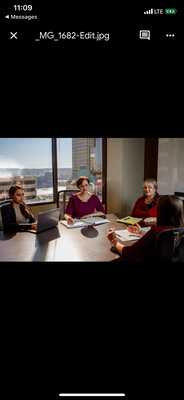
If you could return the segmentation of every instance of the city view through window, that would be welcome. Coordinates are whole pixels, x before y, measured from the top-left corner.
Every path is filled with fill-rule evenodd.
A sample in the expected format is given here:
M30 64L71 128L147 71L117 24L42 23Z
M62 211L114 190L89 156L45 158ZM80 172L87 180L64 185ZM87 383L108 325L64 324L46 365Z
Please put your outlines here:
M48 201L53 201L53 181L52 158L52 138L0 138L0 202L9 199L8 191L12 184L18 184L22 186L24 190L24 201L27 203L34 203ZM77 178L81 175L87 176L91 182L89 191L97 194L102 202L102 138L57 138L57 161L58 191L66 189L77 189L76 184Z

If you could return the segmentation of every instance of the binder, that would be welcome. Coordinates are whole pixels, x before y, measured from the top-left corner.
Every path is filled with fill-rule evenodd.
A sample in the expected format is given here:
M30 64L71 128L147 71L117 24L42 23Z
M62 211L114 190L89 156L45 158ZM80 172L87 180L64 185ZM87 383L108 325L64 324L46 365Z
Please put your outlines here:
M126 216L128 217L125 217L121 219L117 219L117 223L118 222L126 224L134 225L136 221L137 223L141 221L142 221L143 218L138 218L130 216Z

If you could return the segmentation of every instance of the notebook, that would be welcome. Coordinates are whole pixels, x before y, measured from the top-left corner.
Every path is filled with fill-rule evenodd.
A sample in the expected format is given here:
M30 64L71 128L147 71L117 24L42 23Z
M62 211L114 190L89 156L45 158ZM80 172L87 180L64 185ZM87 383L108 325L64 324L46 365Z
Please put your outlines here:
M41 212L38 214L37 229L28 229L29 232L36 233L36 234L52 228L56 227L59 221L60 209L61 208L57 208L57 209L50 210L45 212Z
M110 221L108 219L104 219L99 217L86 217L88 218L79 219L75 218L74 221L74 223L70 224L68 224L66 220L63 220L59 222L68 228L71 228L84 227L97 225L107 223Z
M124 230L115 230L116 236L117 234L117 238L120 242L123 241L121 242L130 241L134 241L139 239L143 236L139 235L133 234L127 230L126 229ZM152 227L148 227L144 228L140 228L146 232L148 232L151 228Z
M137 223L141 221L142 221L143 218L138 218L130 216L128 216L121 219L117 219L117 222L125 223L127 224L134 225L136 221Z

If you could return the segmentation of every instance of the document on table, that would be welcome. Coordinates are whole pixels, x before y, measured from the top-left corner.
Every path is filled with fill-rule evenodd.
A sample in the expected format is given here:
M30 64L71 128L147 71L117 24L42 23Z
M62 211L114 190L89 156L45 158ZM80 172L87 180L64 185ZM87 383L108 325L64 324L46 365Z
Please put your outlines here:
M59 221L68 228L72 228L83 227L92 226L107 223L110 221L108 219L104 219L99 217L86 217L88 218L79 219L75 218L73 223L68 224L66 220Z
M134 241L139 239L143 236L137 235L136 235L132 233L125 229L126 230L115 230L116 236L117 234L117 239L124 242L127 241L131 241L135 240ZM142 230L146 231L146 232L150 230L152 228L150 227L145 227L147 228L142 228Z
M137 223L141 221L142 219L143 218L139 218L128 216L126 217L125 217L121 219L117 219L117 223L118 222L134 225L136 221Z
M72 228L83 227L87 225L83 223L82 220L76 219L74 219L74 222L69 224L66 220L62 220L59 222L68 228Z
M108 221L110 220L99 217L92 217L94 216L90 217L84 218L81 220L87 225L97 225L102 224L110 222Z

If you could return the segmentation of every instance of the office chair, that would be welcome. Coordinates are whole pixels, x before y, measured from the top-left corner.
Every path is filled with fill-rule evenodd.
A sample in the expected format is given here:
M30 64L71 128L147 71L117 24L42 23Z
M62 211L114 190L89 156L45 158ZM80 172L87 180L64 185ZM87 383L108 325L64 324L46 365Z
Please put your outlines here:
M184 209L184 192L174 192L174 195L178 196L180 199L181 197L181 199L183 202L183 211Z
M184 262L184 234L180 239L180 241L178 255L177 261L180 262Z
M2 205L7 204L11 202L11 199L10 198L7 200L0 201L0 209Z
M153 260L155 262L170 262L174 261L175 250L177 245L176 242L179 237L180 233L184 233L184 228L173 228L175 229L171 229L165 230L159 233L156 240L154 257ZM182 250L180 250L180 245L182 249L183 242L182 238L182 243L180 238L179 248L180 254L180 258L182 258ZM175 261L179 261L177 258Z
M66 204L69 199L69 196L74 193L78 193L79 191L79 189L64 189L60 191L59 191L57 195L57 208L61 208L60 215L59 219L61 220L64 216L65 211L66 207ZM61 199L60 196L61 192L63 195L63 196Z
M11 202L11 199L7 200L5 200L0 202L0 231L3 230L2 220L1 213L1 208L2 206Z

